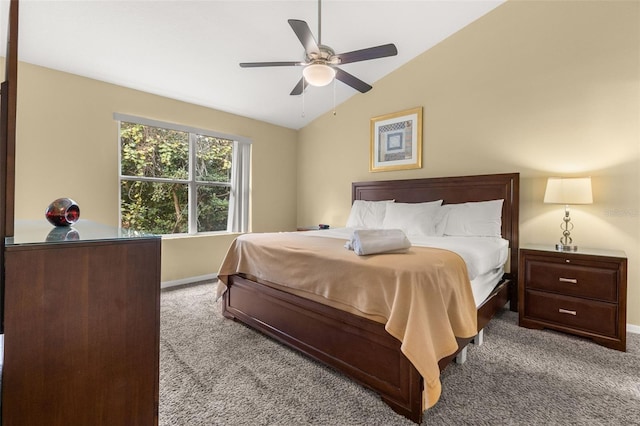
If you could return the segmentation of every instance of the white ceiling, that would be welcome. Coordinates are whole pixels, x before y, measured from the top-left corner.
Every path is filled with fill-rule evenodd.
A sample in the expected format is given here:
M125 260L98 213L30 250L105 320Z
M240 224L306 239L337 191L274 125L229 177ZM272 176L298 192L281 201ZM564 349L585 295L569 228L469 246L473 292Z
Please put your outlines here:
M293 18L306 21L314 34L318 38L317 0L278 1L268 0L149 0L135 1L115 0L103 1L21 0L20 7L19 59L22 61L241 115L298 130L333 107L335 101L338 105L352 96L366 96L340 82L321 88L309 87L303 97L288 95L301 77L302 67L240 68L238 62L281 61L303 60L304 49L286 20ZM505 0L395 0L323 0L322 5L322 42L340 53L393 42L399 51L397 56L343 65L345 70L375 87L375 82L499 5ZM2 0L0 23L0 55L4 56L6 49L6 28L9 0Z

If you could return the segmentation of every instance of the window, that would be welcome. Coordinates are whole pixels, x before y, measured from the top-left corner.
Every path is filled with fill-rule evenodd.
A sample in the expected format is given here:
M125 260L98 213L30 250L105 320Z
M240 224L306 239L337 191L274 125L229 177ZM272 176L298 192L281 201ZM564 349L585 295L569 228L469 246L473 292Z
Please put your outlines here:
M246 232L248 227L248 209L250 141L238 137L167 123L119 114L113 116L119 123L120 170L120 223L123 228L162 234L174 234L224 231L233 232Z

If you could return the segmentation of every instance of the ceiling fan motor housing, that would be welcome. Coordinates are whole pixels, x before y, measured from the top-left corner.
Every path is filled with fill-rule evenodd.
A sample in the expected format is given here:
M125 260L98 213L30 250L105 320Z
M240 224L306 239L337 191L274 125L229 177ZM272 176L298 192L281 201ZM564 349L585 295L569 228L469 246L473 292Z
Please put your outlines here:
M331 47L324 45L318 45L319 52L305 52L305 61L310 64L315 64L338 65L340 62L339 57L335 56L335 51Z

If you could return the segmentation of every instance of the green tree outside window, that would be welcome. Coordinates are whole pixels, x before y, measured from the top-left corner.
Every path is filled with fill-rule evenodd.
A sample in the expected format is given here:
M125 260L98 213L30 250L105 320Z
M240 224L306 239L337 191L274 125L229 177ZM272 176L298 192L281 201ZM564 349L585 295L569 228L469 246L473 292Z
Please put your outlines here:
M233 140L121 121L120 128L121 172L121 195L120 199L121 227L159 234L222 231L227 230L231 184ZM191 218L190 214L195 216L195 229L190 229ZM193 206L189 209L190 199Z

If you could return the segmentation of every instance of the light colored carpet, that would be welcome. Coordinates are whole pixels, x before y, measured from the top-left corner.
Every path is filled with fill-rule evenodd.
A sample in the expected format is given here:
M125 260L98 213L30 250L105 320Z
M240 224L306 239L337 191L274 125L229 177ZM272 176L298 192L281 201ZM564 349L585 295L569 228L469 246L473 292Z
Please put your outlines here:
M329 369L240 324L221 317L219 304L213 302L214 284L203 284L161 292L160 425L410 425L414 423L396 414L373 393ZM587 340L549 331L528 330L517 326L517 314L505 310L485 329L485 344L479 347L471 345L465 365L452 364L442 373L443 394L436 406L425 412L423 425L640 425L640 335L628 334L628 351L624 353L604 348Z

